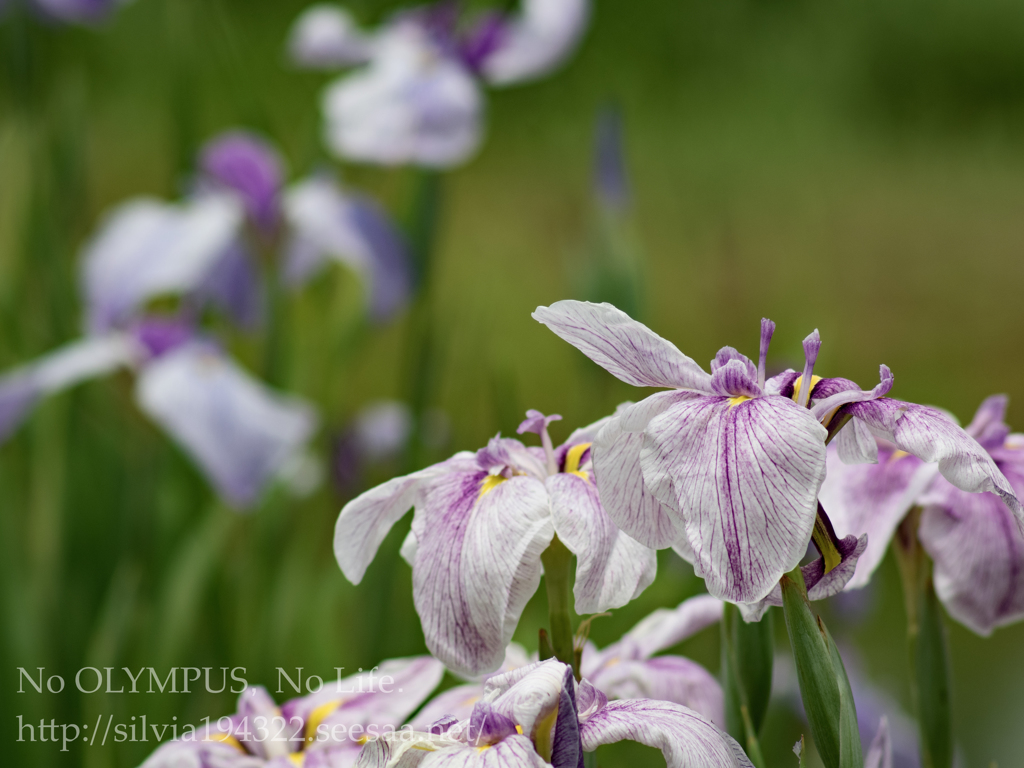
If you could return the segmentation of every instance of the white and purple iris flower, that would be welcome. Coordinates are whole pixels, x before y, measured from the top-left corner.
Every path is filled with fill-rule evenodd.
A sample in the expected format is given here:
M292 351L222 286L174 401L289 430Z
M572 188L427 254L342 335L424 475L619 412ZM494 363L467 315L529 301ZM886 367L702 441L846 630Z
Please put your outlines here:
M521 10L513 14L491 10L465 20L456 3L440 2L400 12L374 33L361 31L344 8L323 4L311 7L296 20L287 45L294 63L323 70L361 64L365 65L328 86L323 98L327 144L337 155L351 160L391 165L414 164L438 169L463 163L478 147L483 129L483 98L479 80L495 85L507 85L542 77L560 66L574 51L589 20L590 0L524 0Z
M751 765L740 746L703 716L676 703L646 699L611 701L585 679L577 684L569 666L551 659L488 678L482 698L474 707L468 719L442 718L423 732L400 731L366 743L356 765L360 768L429 768L436 766L542 768L578 768L583 765L585 752L592 752L599 746L629 739L661 750L669 768L746 768Z
M979 444L935 410L886 398L893 375L882 365L880 385L866 392L849 380L812 377L820 342L816 331L804 341L806 360L803 372L789 371L766 380L766 355L775 324L763 320L758 365L729 346L717 352L709 374L665 339L610 305L565 300L536 310L534 317L618 378L632 385L668 389L618 411L594 440L594 467L602 502L614 522L634 539L653 548L671 547L693 563L712 595L731 602L756 604L770 596L782 575L800 564L818 517L818 492L825 477L827 427L839 427L851 416L852 424L838 433L837 452L852 461L866 454L865 435L877 434L927 461L938 461L940 470L954 485L967 492L995 491L1018 513L1021 507L1009 483Z
M898 526L914 505L923 508L917 537L934 562L933 578L937 595L953 618L977 633L986 636L996 628L1024 618L1024 539L1014 514L1013 500L998 492L966 493L951 481L950 474L964 471L963 465L971 466L979 445L1018 494L1024 493L1024 435L1012 434L1004 421L1008 399L1001 394L986 399L963 433L947 415L934 411L936 419L947 419L942 438L959 443L958 454L947 448L953 467L925 463L889 439L872 437L867 446L875 450L876 463L845 465L838 450L829 449L827 479L820 492L838 530L861 530L869 532L869 545L855 576L847 588L864 587L881 561Z
M372 671L337 680L326 680L318 692L287 701L279 707L263 687L251 686L241 692L236 714L186 729L179 737L162 745L143 764L142 768L251 768L352 768L365 741L401 729L406 719L437 686L444 673L443 665L431 658L423 656L386 661Z
M544 447L527 447L517 440L496 437L476 453L462 452L441 463L380 485L346 504L336 522L334 552L347 579L358 584L388 531L410 508L414 508L412 528L401 553L412 564L414 599L429 650L455 672L476 676L499 668L524 606L537 589L541 574L541 556L556 535L577 558L574 607L579 614L598 612L626 604L650 584L656 573L655 553L619 531L602 508L592 474L591 443L604 421L576 431L557 450L548 435L547 424L558 418L531 411L518 430L539 433Z
M81 382L125 368L136 371L135 395L138 406L185 450L225 501L240 509L256 503L272 478L290 479L301 485L309 478L306 446L318 423L314 409L303 401L273 392L233 362L219 347L198 335L188 324L172 320L149 318L137 320L130 328L84 337L0 378L0 441L9 437L41 398L58 393Z

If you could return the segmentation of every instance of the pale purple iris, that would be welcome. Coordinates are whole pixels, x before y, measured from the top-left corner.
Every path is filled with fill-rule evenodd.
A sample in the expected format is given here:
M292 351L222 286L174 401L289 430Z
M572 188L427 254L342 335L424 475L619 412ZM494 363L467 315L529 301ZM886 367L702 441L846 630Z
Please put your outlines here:
M585 752L593 752L598 746L629 739L661 750L668 768L748 768L751 764L738 744L700 714L676 703L646 699L610 701L585 679L577 684L570 667L555 660L546 660L488 679L482 698L467 719L444 718L422 733L399 732L367 743L356 764L361 768L432 768L442 766L473 768L578 768L583 765Z
M933 560L935 590L952 617L979 634L988 635L994 628L1024 619L1024 539L1014 514L1015 498L1008 498L1005 489L984 493L969 493L956 486L963 475L992 460L1013 491L1024 493L1024 435L1012 434L1004 421L1007 398L999 394L985 400L964 432L941 412L932 411L946 425L940 434L950 445L945 450L947 466L927 464L890 441L869 436L877 463L848 465L843 463L839 449L829 451L829 475L821 491L822 502L828 504L835 525L841 530L867 530L870 544L850 588L864 587L881 560L899 524L914 505L923 507L918 537Z
M318 692L287 701L279 707L263 687L249 687L240 693L236 715L183 729L179 726L179 739L162 744L143 764L143 768L178 768L185 766L200 768L292 768L352 768L366 739L399 730L407 718L440 682L444 672L443 665L426 656L382 662L379 668L341 679L327 679Z
M316 414L308 404L273 392L238 366L216 346L198 336L190 324L173 320L147 318L126 331L113 331L76 341L0 378L0 441L8 437L41 398L59 393L83 381L126 368L136 371L136 399L140 408L170 434L193 459L221 497L234 507L247 507L255 503L272 479L286 474L300 463L316 425Z
M806 362L803 372L789 371L765 380L766 355L775 324L763 320L758 365L729 346L719 350L708 374L671 344L609 304L564 301L536 310L534 317L623 381L638 386L671 388L620 410L595 439L595 476L608 514L626 534L653 548L672 547L692 562L714 596L737 603L757 603L769 596L782 576L802 560L817 516L819 489L825 477L827 426L842 425L849 414L854 423L839 433L837 450L846 454L863 454L863 434L879 434L927 461L939 461L939 470L958 487L969 492L995 491L1017 510L1021 509L1012 488L986 453L975 441L933 409L884 398L894 382L888 368L881 366L881 383L867 392L845 379L815 379L812 373L821 342L816 331L804 341Z
M284 177L283 162L276 149L265 140L249 131L233 130L220 135L206 144L201 153L199 165L201 172L209 182L233 191L240 196L252 221L264 232L273 232L279 221L279 199Z
M656 569L655 553L619 531L602 508L593 479L590 446L603 421L574 432L563 446L554 449L543 425L552 418L532 412L522 429L540 428L545 448L528 448L517 440L496 437L477 453L461 452L445 462L388 482L361 495L343 507L335 529L334 552L347 579L358 584L389 529L413 506L412 528L402 553L412 565L414 598L429 650L456 672L474 675L495 670L503 661L506 648L525 605L536 590L541 576L541 556L555 535L578 557L574 593L577 613L593 613L626 604L652 582Z

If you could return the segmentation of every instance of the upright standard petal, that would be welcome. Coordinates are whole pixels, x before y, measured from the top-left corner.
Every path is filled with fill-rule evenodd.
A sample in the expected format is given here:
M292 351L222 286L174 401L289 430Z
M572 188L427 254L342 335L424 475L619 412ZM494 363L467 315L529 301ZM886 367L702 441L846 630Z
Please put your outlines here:
M561 338L576 347L592 360L626 383L639 386L693 389L703 392L711 392L711 377L674 345L610 304L564 300L547 307L538 307L531 317L546 326Z
M895 530L937 474L936 466L924 463L914 456L898 451L891 445L876 446L877 464L849 464L843 461L840 450L829 445L827 461L827 475L819 492L819 498L839 536L867 534L867 547L859 560L855 573L847 586L852 589L866 586L883 559ZM857 422L842 428L844 432Z
M319 3L305 9L295 21L290 31L287 46L292 62L303 68L330 70L362 63L368 60L372 52L372 38L360 30L349 12L340 6L327 3Z
M628 536L617 527L601 506L596 487L589 480L574 474L560 473L547 478L547 483L555 531L559 538L577 558L574 592L576 613L583 615L620 607L637 597L655 579L657 564L656 553Z
M486 79L496 85L505 85L530 80L544 76L561 65L575 51L589 20L590 0L523 0L523 8L518 17L506 22L493 49L481 62L481 70Z
M675 404L648 423L641 460L645 486L663 503L675 504L686 520L686 537L694 552L696 572L705 578L710 594L737 603L756 602L768 594L783 574L797 565L807 549L817 509L817 494L825 474L825 430L807 411L786 398L770 397L742 400L719 397L702 397Z
M483 472L443 474L427 484L423 506L414 517L413 528L418 544L413 572L414 599L429 650L454 671L474 675L498 669L521 612L538 587L541 573L540 555L549 544L554 533L545 485L530 477L518 476L489 487L483 483L489 476Z
M148 301L162 294L187 292L199 286L219 258L232 243L242 222L243 208L240 202L231 194L209 194L179 206L150 199L137 199L121 205L108 216L98 233L86 247L83 259L83 281L88 307L88 326L92 332L103 332L124 321Z
M477 149L481 134L482 100L477 82L462 64L439 50L425 29L410 20L402 20L393 24L378 41L372 60L365 68L336 80L324 93L323 108L326 120L326 142L332 151L345 159L389 165L410 164L445 169L465 161Z
M674 503L664 503L654 496L644 483L640 460L644 441L644 432L651 420L675 405L697 397L696 393L674 391L655 394L636 404L622 404L614 415L599 432L593 446L595 479L603 506L615 524L627 534L641 543L654 549L665 548L685 537L685 521Z
M641 699L612 701L581 723L581 733L584 751L592 751L601 745L629 739L661 750L668 768L751 768L751 764L739 744L699 714L680 705L670 702Z
M315 429L316 417L311 407L301 401L276 394L245 372L212 346L196 342L178 348L147 365L138 377L136 397L141 408L166 430L191 455L222 497L233 505L244 507L255 503L269 481L283 469L303 448Z
M951 484L968 493L995 492L1013 513L1024 531L1024 509L1009 483L999 470L985 449L973 438L941 412L933 408L884 398L846 406L846 412L862 420L875 436L892 442L901 450L908 452L927 462L937 462L939 471Z
M395 478L362 494L344 506L336 523L334 538L334 553L344 575L352 584L359 584L391 527L412 508L423 504L425 482L449 472L476 470L475 455L469 452L461 452L447 461L405 476ZM415 543L411 547L410 552L415 552Z

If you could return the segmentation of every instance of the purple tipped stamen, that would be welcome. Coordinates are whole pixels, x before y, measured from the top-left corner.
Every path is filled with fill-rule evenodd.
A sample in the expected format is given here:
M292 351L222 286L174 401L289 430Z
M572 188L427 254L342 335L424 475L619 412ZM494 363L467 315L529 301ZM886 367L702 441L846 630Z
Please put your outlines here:
M527 413L527 418L517 427L517 433L533 432L539 435L545 452L547 469L550 475L558 474L558 467L552 441L546 428L551 422L563 419L561 415L555 414L547 416L534 409L529 409Z
M819 332L816 328L803 342L803 346L805 354L805 364L800 383L800 392L797 404L806 407L809 402L811 391L813 387L812 378L814 366L820 349L821 343Z
M766 362L767 354L772 336L776 327L774 322L766 318L762 318L761 323L761 331L758 370L758 383L761 388L764 388L766 379Z

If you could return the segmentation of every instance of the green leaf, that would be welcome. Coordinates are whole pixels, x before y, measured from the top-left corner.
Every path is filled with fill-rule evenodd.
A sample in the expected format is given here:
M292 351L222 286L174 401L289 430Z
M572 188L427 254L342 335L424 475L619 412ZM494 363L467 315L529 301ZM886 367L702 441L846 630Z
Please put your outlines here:
M726 604L722 622L722 670L727 726L728 732L742 744L755 765L763 765L758 739L770 699L774 650L771 609L760 622L745 623L734 605Z
M846 672L837 647L824 624L819 617L819 623L828 643L839 690L840 698L840 765L844 768L861 768L864 764L854 698Z

